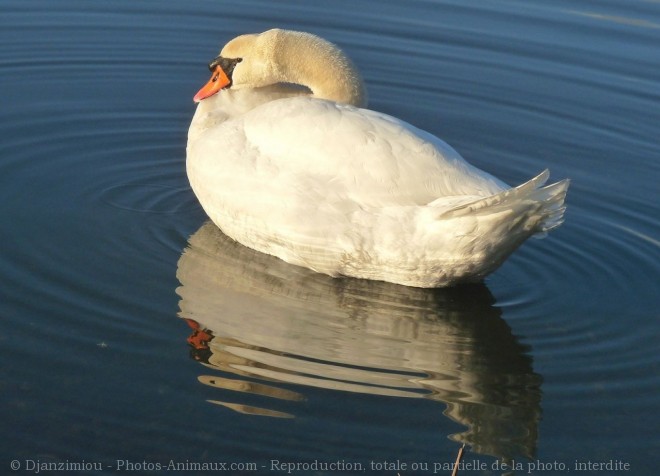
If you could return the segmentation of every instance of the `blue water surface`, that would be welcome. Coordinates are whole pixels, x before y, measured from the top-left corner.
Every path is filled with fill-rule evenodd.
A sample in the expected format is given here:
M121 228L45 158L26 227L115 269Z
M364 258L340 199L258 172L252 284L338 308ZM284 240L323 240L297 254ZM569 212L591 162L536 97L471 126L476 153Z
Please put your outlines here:
M459 448L466 446L459 474L656 474L660 466L658 340L660 264L660 4L653 1L381 1L162 1L4 0L0 8L0 224L1 473L81 474L164 474L179 467L179 474L449 474ZM192 96L208 78L206 65L233 36L276 27L309 31L337 43L353 58L367 81L371 108L391 114L442 137L475 165L515 185L549 167L555 179L571 178L565 223L544 240L530 240L481 285L441 290L424 290L366 281L328 278L241 247L222 235L207 219L189 187L185 173L186 131L194 111Z

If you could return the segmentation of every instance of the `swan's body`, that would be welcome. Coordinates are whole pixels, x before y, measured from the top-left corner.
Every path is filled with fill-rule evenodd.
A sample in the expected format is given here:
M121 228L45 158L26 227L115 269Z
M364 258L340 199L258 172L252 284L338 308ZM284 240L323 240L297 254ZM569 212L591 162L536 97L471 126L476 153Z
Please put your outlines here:
M364 88L355 67L335 46L310 34L273 30L261 34L240 36L226 45L220 56L232 59L231 87L209 97L205 88L189 131L187 171L193 189L209 217L228 235L244 245L332 276L348 276L388 281L412 286L435 287L480 280L496 268L529 236L547 231L561 224L567 180L543 188L548 172L514 189L466 162L446 142L390 116L358 107L367 104ZM304 89L287 87L288 82L303 85Z

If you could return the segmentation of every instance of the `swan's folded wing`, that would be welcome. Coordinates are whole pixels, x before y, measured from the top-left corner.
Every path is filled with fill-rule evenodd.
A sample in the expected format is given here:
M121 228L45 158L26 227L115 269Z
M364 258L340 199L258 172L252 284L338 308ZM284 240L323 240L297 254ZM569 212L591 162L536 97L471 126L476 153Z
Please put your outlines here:
M259 159L268 161L256 167L273 168L294 175L323 177L343 184L351 198L366 206L425 205L438 197L460 195L488 196L508 188L502 182L470 165L451 147L436 137L395 118L380 113L312 98L296 98L271 102L255 109L241 118L247 153L260 152Z

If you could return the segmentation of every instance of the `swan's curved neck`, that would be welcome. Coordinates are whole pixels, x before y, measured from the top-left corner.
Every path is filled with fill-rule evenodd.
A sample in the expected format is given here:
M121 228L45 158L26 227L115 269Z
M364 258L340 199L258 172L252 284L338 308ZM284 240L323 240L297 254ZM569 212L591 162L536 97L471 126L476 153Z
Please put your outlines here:
M367 103L366 88L357 69L346 55L335 45L314 35L306 33L280 30L276 32L273 57L273 64L278 81L299 84L310 89L315 97L354 105L360 107L365 107Z

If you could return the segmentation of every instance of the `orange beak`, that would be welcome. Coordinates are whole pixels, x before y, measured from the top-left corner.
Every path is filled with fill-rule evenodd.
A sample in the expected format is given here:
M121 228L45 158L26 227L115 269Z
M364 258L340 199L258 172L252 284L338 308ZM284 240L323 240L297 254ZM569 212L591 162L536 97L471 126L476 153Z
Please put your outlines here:
M192 100L196 103L215 94L224 88L230 85L231 81L220 66L218 64L212 72L212 77L197 93Z

